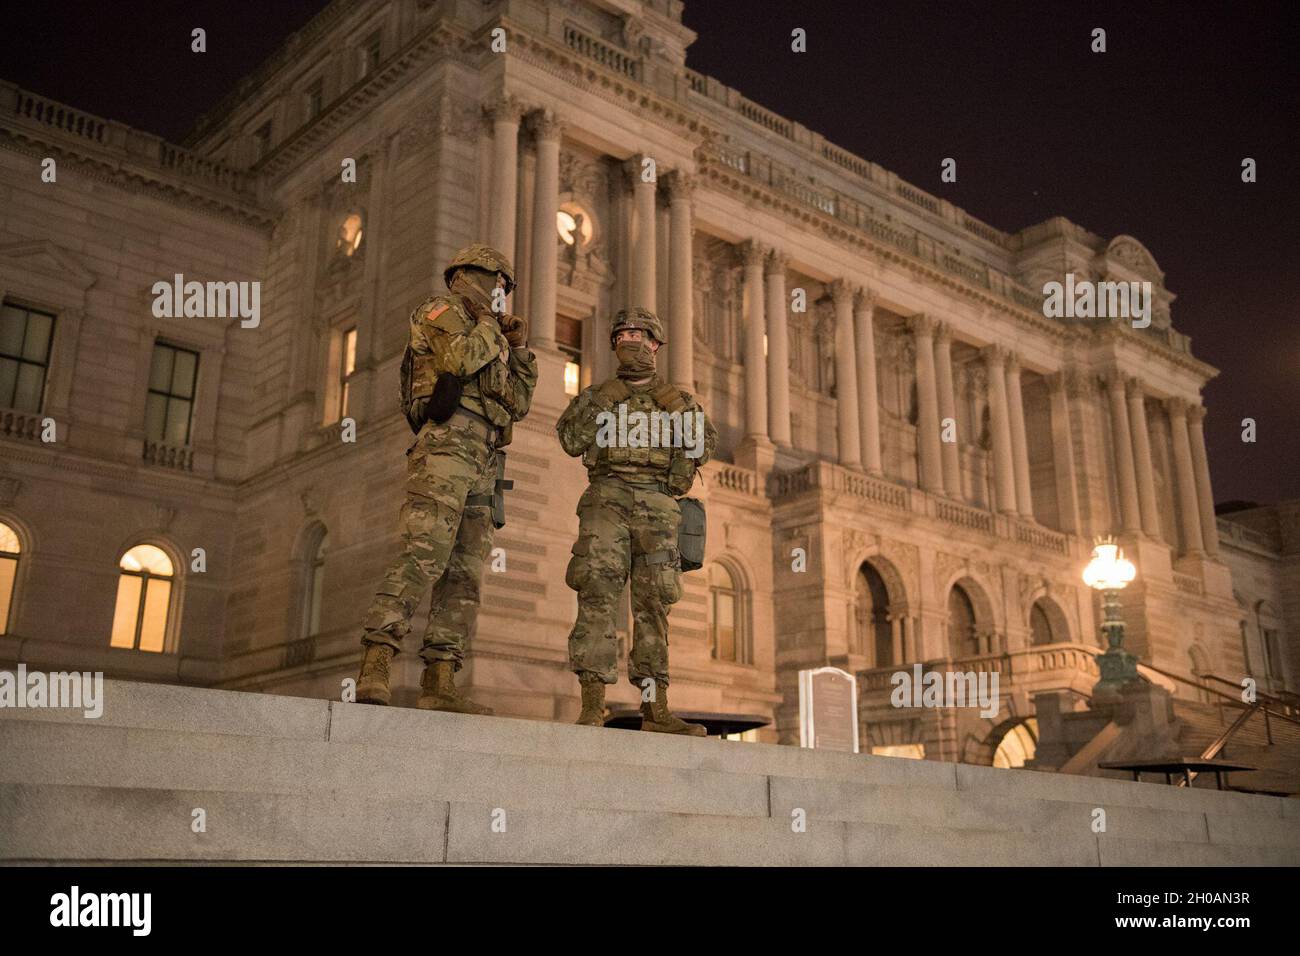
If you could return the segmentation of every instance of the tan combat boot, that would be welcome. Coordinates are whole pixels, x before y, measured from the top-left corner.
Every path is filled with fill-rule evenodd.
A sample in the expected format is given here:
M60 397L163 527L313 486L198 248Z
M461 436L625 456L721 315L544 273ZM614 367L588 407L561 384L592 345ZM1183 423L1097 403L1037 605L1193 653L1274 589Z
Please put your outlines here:
M391 698L389 686L390 664L394 654L393 648L385 644L370 643L366 645L361 670L356 683L356 702L380 705L389 705Z
M594 674L584 673L579 676L582 700L582 709L577 721L577 725L599 726L604 727L605 684Z
M448 660L436 660L426 664L421 683L422 693L417 703L419 709L467 714L491 715L493 710L460 695L454 683L455 662Z
M656 681L656 692L653 701L643 701L640 706L642 717L641 730L646 731L695 736L706 736L707 730L704 725L685 722L670 712L667 700L667 684L662 681Z

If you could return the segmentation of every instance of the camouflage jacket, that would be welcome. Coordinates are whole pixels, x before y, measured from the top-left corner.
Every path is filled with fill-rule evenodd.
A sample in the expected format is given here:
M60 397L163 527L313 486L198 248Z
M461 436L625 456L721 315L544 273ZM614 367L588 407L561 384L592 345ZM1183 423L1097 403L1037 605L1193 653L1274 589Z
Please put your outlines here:
M657 374L647 384L630 386L615 377L602 384L585 389L571 401L555 426L563 448L569 456L581 456L592 481L612 475L633 482L662 482L675 497L689 492L697 468L711 459L716 447L718 433L690 392L667 384ZM668 414L656 418L655 412Z
M414 358L411 392L414 400L424 399L432 394L434 383L441 372L450 372L459 376L463 383L461 406L486 418L504 430L499 445L510 444L512 423L528 415L538 374L535 356L527 348L511 349L495 320L475 321L463 297L453 294L430 296L411 315L409 346Z

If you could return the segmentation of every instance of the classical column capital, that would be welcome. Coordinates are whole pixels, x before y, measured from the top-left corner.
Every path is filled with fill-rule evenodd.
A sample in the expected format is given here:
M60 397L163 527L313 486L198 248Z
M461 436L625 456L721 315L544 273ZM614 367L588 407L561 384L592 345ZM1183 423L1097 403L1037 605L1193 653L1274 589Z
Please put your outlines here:
M562 136L564 124L553 111L545 109L539 109L529 113L529 124L536 138L540 141L544 140L549 141L559 140Z
M1186 400L1176 397L1170 397L1163 402L1170 417L1176 419L1182 419L1187 416L1190 405Z
M874 311L877 295L873 289L866 287L858 288L855 298L855 310L859 312L869 312Z
M514 95L499 93L484 102L484 115L494 122L503 121L518 123L528 108Z
M765 261L765 275L769 275L779 274L784 276L788 268L791 258L789 254L778 248L773 248L769 254Z
M1007 350L1003 346L996 344L990 344L980 349L979 354L985 361L986 365L993 368L1004 367L1008 354Z
M1125 395L1127 387L1127 376L1117 369L1109 369L1098 374L1097 378L1102 388L1112 393L1118 393L1121 397Z
M934 326L934 335L936 347L950 348L952 340L952 329L949 323L941 321L937 321Z
M634 154L622 162L621 167L627 185L633 188L644 185L655 185L657 178L650 180L643 179L644 161L648 157L644 154Z
M1006 373L1010 376L1014 376L1018 377L1021 370L1020 360L1018 354L1011 350L1006 350L1005 363Z
M741 243L739 247L740 257L746 269L753 268L762 268L765 257L769 254L771 248L751 238Z
M1206 408L1202 405L1189 403L1187 413L1189 422L1193 425L1200 425L1203 421L1206 415Z
M841 278L837 278L829 285L829 291L834 302L837 308L846 302L851 300L855 292L855 288L848 280Z
M663 179L670 203L677 202L691 202L696 184L695 175L683 169L676 169L666 173Z
M909 331L916 337L928 337L933 335L935 326L935 322L928 314L922 313L917 313L906 318L906 325Z

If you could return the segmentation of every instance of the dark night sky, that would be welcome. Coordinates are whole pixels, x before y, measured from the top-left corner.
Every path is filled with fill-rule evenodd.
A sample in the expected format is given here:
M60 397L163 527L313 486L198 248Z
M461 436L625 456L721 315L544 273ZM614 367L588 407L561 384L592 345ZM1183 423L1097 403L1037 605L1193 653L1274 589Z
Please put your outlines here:
M1294 469L1300 462L1300 242L1300 192L1292 166L1300 150L1300 85L1295 64L1300 35L1287 3L921 3L914 0L791 3L787 0L688 0L684 20L700 37L688 52L688 65L1009 232L1059 213L1104 237L1130 233L1152 250L1174 294L1173 325L1193 338L1193 354L1222 370L1205 394L1209 451L1217 500L1273 501L1300 495ZM0 77L45 96L177 140L247 72L325 5L325 0L44 2L9 6L0 43ZM208 54L189 53L189 30L196 25L208 29ZM940 183L938 162L949 155L958 161L958 183ZM1259 183L1242 184L1239 164L1246 155L1258 160ZM1097 25L1107 29L1108 53L1089 53L1090 31ZM790 31L799 26L808 32L808 53L790 52ZM1258 422L1258 443L1242 443L1240 421L1249 416Z

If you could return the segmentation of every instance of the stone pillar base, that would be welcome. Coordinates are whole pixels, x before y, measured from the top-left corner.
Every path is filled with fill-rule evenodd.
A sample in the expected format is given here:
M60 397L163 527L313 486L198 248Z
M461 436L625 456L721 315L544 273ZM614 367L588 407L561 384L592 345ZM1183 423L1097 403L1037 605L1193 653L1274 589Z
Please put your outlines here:
M771 441L764 436L751 435L743 439L737 447L734 454L735 464L741 467L754 470L758 473L761 483L765 481L768 474L773 470L776 453L776 448Z

